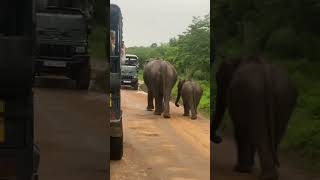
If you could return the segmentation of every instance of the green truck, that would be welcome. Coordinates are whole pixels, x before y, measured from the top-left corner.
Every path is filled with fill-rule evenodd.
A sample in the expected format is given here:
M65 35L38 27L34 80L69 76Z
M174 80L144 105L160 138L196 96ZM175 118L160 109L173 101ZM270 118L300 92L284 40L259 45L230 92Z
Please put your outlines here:
M139 84L138 79L139 67L138 58L136 55L130 54L126 54L126 58L124 64L121 65L121 85L127 85L131 86L136 90L138 90Z
M37 42L36 59L34 65L34 76L51 75L63 75L71 79L76 81L77 88L82 89L88 89L90 82L91 67L90 65L89 44L88 39L90 32L89 20L88 17L82 9L71 6L63 6L59 4L50 3L50 0L46 7L44 4L42 7L37 9L37 29L36 27Z
M0 179L30 180L34 180L38 179L38 169L40 156L38 147L34 143L34 129L32 80L32 72L35 32L36 21L35 20L35 5L33 0L2 0L0 8L0 88Z
M114 32L116 37L115 42L114 51L110 50L108 54L110 54L108 61L108 64L110 72L109 76L110 84L109 82L110 88L109 96L110 102L110 126L111 130L110 139L110 160L121 160L123 155L123 131L122 120L121 97L121 64L120 59L121 53L122 31L122 16L120 8L116 5L112 4L110 6L110 31ZM110 48L112 45L110 43Z

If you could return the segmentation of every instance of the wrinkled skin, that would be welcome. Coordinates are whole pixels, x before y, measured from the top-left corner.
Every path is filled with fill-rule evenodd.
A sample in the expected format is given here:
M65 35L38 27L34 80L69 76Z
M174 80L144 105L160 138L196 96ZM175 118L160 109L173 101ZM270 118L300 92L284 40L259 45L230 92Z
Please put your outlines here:
M143 75L144 81L148 89L148 103L147 110L151 111L155 108L154 115L160 115L163 113L164 118L170 118L170 108L169 103L171 95L172 88L173 88L177 80L177 73L175 69L169 62L162 60L153 60L144 65L144 73ZM155 99L155 107L153 104L153 99Z
M183 103L184 107L184 116L189 116L189 112L191 111L191 119L197 119L197 108L199 104L203 91L199 84L197 82L189 80L180 80L178 84L178 91L176 100L175 104L178 108L179 106L178 101L179 103L180 96L182 96Z
M256 56L249 58L241 58L223 61L216 74L217 88L217 93L215 117L212 123L213 131L213 137L215 142L221 142L221 138L215 134L222 121L226 108L228 108L231 119L234 125L234 135L236 140L238 160L234 170L239 172L246 173L251 172L254 162L254 156L257 151L260 161L260 165L262 170L260 178L264 180L278 180L278 174L277 166L279 165L277 154L277 149L286 130L288 122L296 104L298 93L296 87L293 82L289 79L289 75L276 66L265 62Z

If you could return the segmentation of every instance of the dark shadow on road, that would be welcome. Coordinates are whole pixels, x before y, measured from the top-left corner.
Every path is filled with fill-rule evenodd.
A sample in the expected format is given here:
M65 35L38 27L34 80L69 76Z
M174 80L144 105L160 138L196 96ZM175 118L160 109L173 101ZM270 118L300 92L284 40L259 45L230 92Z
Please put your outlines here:
M35 81L34 82L34 87L43 88L61 89L75 89L76 87L75 81L72 80L67 78L57 77L36 77Z

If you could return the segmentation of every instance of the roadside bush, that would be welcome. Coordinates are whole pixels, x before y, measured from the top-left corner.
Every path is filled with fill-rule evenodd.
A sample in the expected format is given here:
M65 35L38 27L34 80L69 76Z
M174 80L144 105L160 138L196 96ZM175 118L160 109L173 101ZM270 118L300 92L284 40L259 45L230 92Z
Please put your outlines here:
M303 32L305 33L301 33L301 39L302 49L305 55L308 59L309 60L315 62L320 62L320 50L319 52L320 46L320 36L318 36L312 33L308 32L309 33Z
M303 53L303 51L300 44L299 38L294 30L290 28L280 28L282 29L275 30L270 36L268 41L267 42L266 49L269 53L284 57L292 57L301 56Z

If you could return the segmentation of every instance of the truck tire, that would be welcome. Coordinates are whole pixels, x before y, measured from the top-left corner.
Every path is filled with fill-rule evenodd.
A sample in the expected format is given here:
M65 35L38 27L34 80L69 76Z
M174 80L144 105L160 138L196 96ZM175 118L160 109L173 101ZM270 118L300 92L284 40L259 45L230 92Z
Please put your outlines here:
M123 136L119 137L110 137L110 159L113 160L121 160L123 155Z
M81 65L78 70L78 76L76 82L77 80L77 88L83 90L87 90L89 87L90 82L91 68L89 63L87 63L82 65Z

